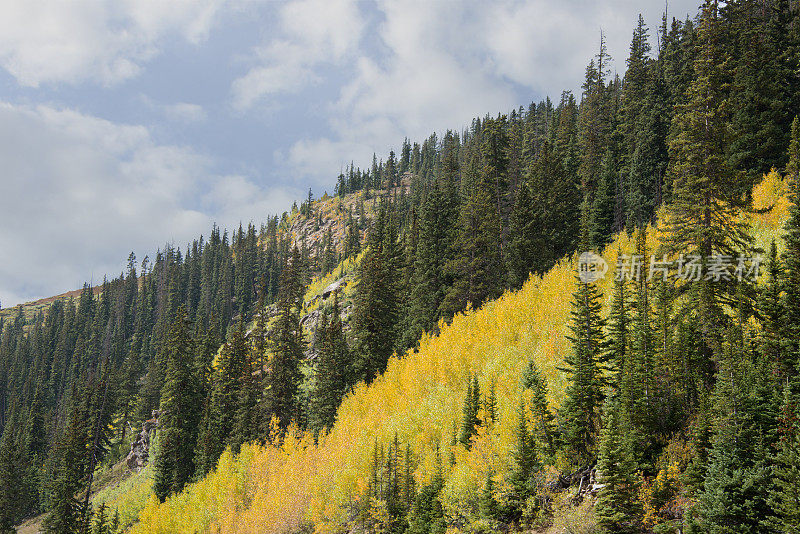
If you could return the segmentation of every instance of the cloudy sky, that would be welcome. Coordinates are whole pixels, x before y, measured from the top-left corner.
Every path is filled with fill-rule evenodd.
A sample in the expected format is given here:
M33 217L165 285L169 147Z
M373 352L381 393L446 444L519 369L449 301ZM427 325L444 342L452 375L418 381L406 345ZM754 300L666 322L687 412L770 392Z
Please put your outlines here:
M653 45L664 2L578 0L513 2L347 2L336 0L273 2L206 0L6 0L0 4L0 302L3 307L81 287L82 283L120 274L130 250L141 259L168 241L181 245L209 230L213 222L229 227L284 211L310 187L318 194L331 189L341 167L352 160L366 167L374 151L383 157L406 137L420 141L432 132L465 127L473 116L509 110L549 95L557 99L562 89L578 89L588 60L596 51L602 27L617 69L623 70L632 29L641 11L650 27ZM694 16L697 0L672 0L669 16Z

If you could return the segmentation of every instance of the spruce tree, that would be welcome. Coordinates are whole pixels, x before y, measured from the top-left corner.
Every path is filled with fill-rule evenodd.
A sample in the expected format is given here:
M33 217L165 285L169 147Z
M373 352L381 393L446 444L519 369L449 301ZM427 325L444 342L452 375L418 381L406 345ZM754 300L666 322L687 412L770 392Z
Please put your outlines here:
M23 459L17 446L12 436L12 432L8 426L0 441L0 532L4 534L14 532L14 528L21 517L22 505L20 491L23 485Z
M783 286L784 294L785 323L786 327L784 337L788 345L787 349L792 361L786 363L791 367L797 365L800 354L800 118L795 118L792 127L789 161L787 168L789 184L789 218L785 225L784 230L785 249L783 255L783 263L787 272Z
M242 444L255 440L259 435L259 426L257 416L257 405L260 394L259 388L260 384L255 372L257 357L247 345L245 338L244 325L241 320L232 337L231 344L235 352L243 355L239 359L240 374L236 384L237 396L231 431L227 441L234 453L238 453Z
M206 399L198 432L195 460L197 475L201 476L213 470L226 445L230 443L230 438L233 432L236 412L240 404L241 383L246 373L247 348L241 323L229 341L222 346L218 360L218 366L211 378L210 390Z
M563 358L568 367L563 370L568 373L568 384L566 390L566 397L561 407L561 425L566 443L570 449L576 462L584 465L594 462L599 426L599 408L603 399L602 386L601 363L606 352L606 343L604 335L605 322L601 314L601 294L596 284L582 281L576 277L577 288L573 296L570 324L571 335L568 337L572 345L572 351ZM585 233L584 242L589 249L588 237Z
M785 333L785 308L782 300L783 286L783 266L778 256L776 243L772 241L767 259L766 272L766 280L759 288L756 310L761 322L762 329L760 333L759 346L762 357L779 379L775 384L780 384L793 374L793 367L794 359L787 352L787 341L784 337Z
M494 188L498 185L482 179L475 184L469 196L462 205L458 221L459 231L456 245L459 255L448 264L447 270L454 279L454 283L448 292L441 306L447 318L466 308L469 303L476 309L485 302L499 296L502 292L504 272L501 253L502 233L502 225L498 212Z
M565 133L566 138L564 147L553 146L550 142L544 142L534 161L528 166L527 177L532 197L535 219L532 227L537 228L538 239L536 246L537 253L533 271L537 274L543 274L565 255L574 251L578 245L579 229L575 223L580 217L581 194L576 175L569 168L570 163L560 152L565 152L567 156L571 153L569 146L572 137Z
M607 52L605 38L601 31L598 53L587 66L579 115L579 128L580 164L578 169L583 193L592 196L598 185L602 157L606 152L611 123L611 113L609 113L610 94L606 85L606 80L609 73L608 65L610 58Z
M743 203L737 173L725 162L724 151L730 140L726 99L726 81L723 67L724 53L720 43L722 30L717 0L706 0L702 7L698 32L699 52L694 64L694 78L688 89L686 102L678 107L678 111L673 121L669 145L671 161L670 173L673 186L673 199L667 219L667 243L672 254L697 255L705 268L711 260L712 255L726 255L736 257L748 248L750 240L743 222L738 216L737 207ZM712 281L702 278L691 283L690 310L697 314L704 341L719 354L725 324L721 300L733 292L731 280Z
M88 411L86 402L78 399L78 386L73 386L71 398L72 407L68 425L57 445L57 460L56 473L50 484L50 510L43 524L46 534L74 534L82 529L86 520L82 503L79 499L79 491L84 488L87 466L88 426Z
M481 134L481 142L480 151L482 163L481 170L481 180L491 190L497 212L497 218L500 222L500 233L503 234L503 223L506 213L505 199L509 184L508 177L509 153L509 142L507 130L507 119L504 114L493 119L488 117L484 122Z
M92 525L91 534L113 534L111 528L107 514L107 507L103 501L94 514L94 520Z
M789 42L793 33L791 19L797 16L788 3L774 2L769 10L758 9L754 1L728 3L721 10L727 27L725 48L730 51L726 64L731 81L730 97L732 141L726 152L728 163L745 174L747 180L742 180L741 188L748 194L751 187L773 168L781 168L785 161L785 149L793 112L797 112L795 97L789 87L797 83L797 57L789 59L797 51Z
M459 176L459 137L448 130L443 139L440 160L437 176L422 200L419 215L419 234L415 252L410 295L410 328L405 332L406 346L412 346L417 343L423 332L435 330L439 319L443 314L441 307L447 291L452 282L452 272L449 276L445 269L457 255L455 244L458 228L457 224L459 199L456 187Z
M311 398L311 418L313 428L317 431L332 427L338 407L348 390L353 384L353 375L351 364L350 354L342 328L338 297L335 293L333 305L324 311L321 326L321 345L316 365L314 387Z
M533 427L531 431L535 446L538 450L550 455L555 454L556 439L555 418L549 407L547 396L548 389L546 381L536 366L534 361L530 360L522 375L522 385L523 391L530 391L530 403L529 408L533 417Z
M623 374L630 341L631 319L631 306L630 291L628 287L628 282L624 276L616 276L614 282L614 289L607 323L608 353L604 359L608 362L608 366L612 373L610 380L612 387L619 388L623 378ZM621 248L618 252L618 257L622 254Z
M650 292L647 273L643 272L632 282L635 286L635 293L632 307L630 344L625 356L620 383L620 401L631 424L630 431L636 435L636 448L646 459L654 455L655 440L653 435L657 430L654 420L654 414L658 393L655 388L655 369L654 336L652 326L652 310L650 304ZM638 229L636 237L636 256L643 259L649 257L646 242L646 230Z
M273 356L270 363L270 371L267 379L265 392L268 420L274 417L278 418L280 426L284 429L293 421L301 423L301 407L298 395L301 376L299 366L304 356L305 346L300 318L303 306L303 297L305 292L304 269L299 250L295 245L290 260L284 268L281 277L281 283L277 303L278 316L275 323L272 338L272 348Z
M478 415L480 407L480 389L477 376L473 376L467 383L467 391L464 399L461 428L458 441L468 449L471 447L471 439L477 431L477 426L481 424Z
M169 332L167 343L168 360L165 381L161 396L159 423L159 447L154 463L154 492L162 502L168 495L180 492L184 486L191 478L195 470L192 444L195 443L199 415L198 411L199 401L196 397L197 385L193 371L194 358L189 324L185 309L181 307L176 315Z
M507 261L509 276L508 278L512 288L521 288L535 265L537 252L536 247L539 228L536 227L533 203L528 183L522 183L518 187L510 219L509 233L510 232Z
M602 486L599 492L595 510L598 522L607 532L638 532L641 527L640 521L642 512L637 497L638 490L637 469L632 442L630 438L630 429L617 396L607 398L604 405L603 416L603 428L600 439L597 469L598 473L598 480Z
M535 496L539 488L542 465L537 448L537 440L529 429L527 424L524 401L521 401L518 411L518 420L516 432L516 445L514 451L514 464L512 468L510 479L513 490L511 506L513 513L517 518L527 511L529 499Z
M384 371L389 358L394 350L398 335L397 328L400 305L398 298L398 266L400 250L398 246L396 222L390 211L390 207L385 201L381 207L369 235L366 253L359 268L357 281L352 320L355 343L355 351L359 359L357 363L359 378L369 382Z
M768 503L774 513L770 517L764 518L763 527L775 532L800 532L800 418L798 412L797 395L792 393L792 388L786 387L784 393L784 400L781 412L780 422L780 438L777 454L774 459L773 478L774 485L771 489L768 498Z
M774 514L767 500L771 484L770 469L768 463L769 449L772 445L775 433L776 415L772 410L768 399L758 398L758 379L762 373L752 360L742 327L737 323L728 328L714 392L714 410L716 417L716 426L710 453L710 460L697 506L689 523L689 532L759 532L762 520Z

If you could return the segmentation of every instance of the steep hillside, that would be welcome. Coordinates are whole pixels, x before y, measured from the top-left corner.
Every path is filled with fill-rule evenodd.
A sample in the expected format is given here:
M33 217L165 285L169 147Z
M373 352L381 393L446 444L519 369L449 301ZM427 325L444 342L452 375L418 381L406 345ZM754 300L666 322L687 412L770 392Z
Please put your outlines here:
M395 440L411 449L413 475L419 487L430 481L442 463L444 471L443 503L450 518L463 525L471 524L488 476L494 480L499 499L507 487L521 394L520 374L532 359L548 381L550 405L557 407L563 398L565 377L558 369L570 348L566 336L571 297L575 284L572 260L565 260L541 278L531 278L520 291L507 293L479 309L456 316L451 325L443 325L439 336L423 338L419 351L392 358L386 373L369 386L360 385L342 404L335 427L316 443L310 434L289 433L281 446L246 445L237 457L225 452L216 471L161 504L151 495L131 531L143 533L204 532L294 532L312 524L318 532L333 532L366 524L377 525L383 520L379 506L367 517L357 515L374 475L373 462L375 451L388 447ZM477 376L482 390L487 392L495 382L499 423L476 436L469 450L452 441L461 419L463 401L470 375ZM762 249L779 237L787 214L783 181L773 172L754 190L755 202L763 212L746 216ZM141 490L108 495L107 505L121 508L127 518L143 504ZM633 242L623 233L607 249L604 258L614 266L617 250L632 252ZM608 300L612 278L610 273L599 285ZM655 247L660 232L650 229L649 242ZM140 487L147 487L145 472L140 475Z

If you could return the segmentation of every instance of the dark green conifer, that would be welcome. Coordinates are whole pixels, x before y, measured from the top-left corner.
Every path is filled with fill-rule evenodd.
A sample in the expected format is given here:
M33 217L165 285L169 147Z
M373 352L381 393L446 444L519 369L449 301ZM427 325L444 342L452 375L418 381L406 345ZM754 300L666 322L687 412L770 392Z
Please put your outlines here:
M397 328L400 305L398 297L398 267L400 250L398 245L396 222L392 216L389 205L384 203L381 207L369 235L366 253L359 268L352 320L355 351L359 359L357 363L359 378L368 382L384 371L389 358L395 347L398 333Z
M467 448L471 448L471 438L476 433L478 424L480 426L480 420L478 416L478 412L480 408L480 388L478 382L477 377L473 376L467 383L468 386L463 405L463 410L461 428L459 436L459 442Z
M532 434L535 441L535 445L538 450L550 455L555 454L556 441L555 418L549 407L547 396L548 389L546 381L537 368L533 360L530 360L522 375L522 389L531 391L531 403L529 407L532 413L534 426L532 430Z
M311 398L311 413L312 427L317 431L332 427L339 405L349 389L353 384L353 373L350 354L342 328L338 297L335 293L332 307L324 311L320 326L320 346L316 366L314 388Z
M633 445L630 439L630 427L626 420L621 403L616 396L606 399L603 412L603 428L600 439L597 468L598 480L602 486L599 492L595 510L598 522L607 532L638 532L641 528L641 509L638 499L638 477Z
M599 408L603 400L602 387L601 363L607 351L604 333L605 322L601 314L601 294L596 284L582 281L576 278L577 288L573 296L570 324L572 351L563 358L568 367L564 370L569 374L565 400L561 407L561 419L564 438L573 456L575 462L583 465L593 462L596 454L597 439L599 428Z
M169 330L166 349L168 360L164 386L162 390L159 420L159 447L154 463L154 492L162 502L168 495L180 492L195 472L193 448L188 444L195 443L199 414L199 400L196 395L198 385L195 380L193 346L190 336L190 327L185 308L180 307Z
M509 277L509 282L513 288L520 288L528 278L536 262L538 238L538 234L541 230L536 225L533 203L528 183L521 183L517 189L514 205L511 213L509 229L510 234L507 258Z
M301 423L301 406L298 392L301 376L299 366L304 356L305 346L300 318L303 307L303 298L306 286L303 263L299 250L295 245L290 260L283 269L277 304L278 315L271 338L273 356L270 363L270 369L266 384L265 394L268 418L276 417L284 430L292 421Z

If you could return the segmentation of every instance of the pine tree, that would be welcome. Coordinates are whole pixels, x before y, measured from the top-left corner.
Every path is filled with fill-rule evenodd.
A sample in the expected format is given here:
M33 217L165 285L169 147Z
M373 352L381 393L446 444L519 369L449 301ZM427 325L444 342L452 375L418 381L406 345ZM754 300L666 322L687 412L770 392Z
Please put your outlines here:
M796 366L800 355L800 118L795 118L792 127L789 160L786 171L789 175L789 218L785 225L784 230L785 249L783 255L783 262L786 272L786 276L783 286L784 293L783 306L785 310L785 321L786 329L784 336L788 344L787 350L793 360L788 366Z
M603 397L601 387L601 362L606 350L604 335L605 322L601 315L601 294L595 283L585 283L577 279L578 286L573 296L570 326L572 350L564 359L569 366L565 371L569 373L566 397L561 407L562 426L566 443L574 454L575 461L583 464L592 463L596 453L596 442L599 426L599 410Z
M197 426L199 417L198 409L199 401L196 397L197 386L193 369L194 360L188 319L184 308L180 307L170 328L167 343L168 362L164 386L162 390L159 420L160 429L158 453L154 461L155 469L154 492L162 502L168 495L180 492L183 487L191 478L195 470L193 455L191 444L195 443Z
M396 344L398 317L400 306L398 299L397 276L397 268L400 253L397 241L396 226L388 205L384 203L381 208L370 232L365 255L359 268L352 320L355 343L355 352L360 360L357 362L359 378L369 382L383 372Z
M535 362L530 360L522 375L522 389L530 391L531 396L529 408L533 417L533 424L532 434L537 449L551 455L555 453L556 440L555 423L555 418L549 408L547 397L547 385L546 381L537 368Z
M304 356L305 344L300 318L305 290L304 271L299 249L295 246L292 252L292 257L283 270L277 304L278 313L272 337L272 357L265 392L268 420L274 417L278 418L281 428L285 429L292 421L300 423L301 414L298 393L301 376L299 366Z
M321 343L315 371L315 381L311 399L311 418L313 428L318 432L333 425L338 407L348 390L353 384L353 376L349 351L343 331L338 300L338 294L335 294L332 307L324 311L321 324L318 328L321 338Z
M109 524L109 519L106 515L107 507L103 501L94 514L94 520L91 532L93 534L112 534L111 526Z
M57 446L57 471L50 488L50 510L43 524L46 534L74 534L82 529L86 520L82 503L77 495L84 486L87 468L88 420L88 411L85 401L81 402L77 399L78 389L73 385L72 396L72 408L69 423Z
M511 214L509 230L510 234L507 258L509 277L509 282L512 288L520 288L528 278L535 265L537 252L536 247L538 237L532 197L527 183L522 183L518 188Z
M598 522L607 532L636 532L640 530L641 509L637 499L638 485L633 445L629 437L629 428L621 404L616 397L609 397L605 403L603 412L603 428L600 439L597 470L599 482L602 486L598 495L595 511Z
M763 527L771 531L796 533L800 531L800 419L797 412L798 407L796 397L787 386L784 393L784 400L780 420L780 439L773 472L774 486L768 497L768 503L774 514L764 520Z
M477 378L478 377L474 376L468 381L467 388L467 392L464 399L461 429L459 437L459 442L467 448L471 448L471 439L477 431L477 426L481 424L478 415L480 407L480 389Z
M480 179L475 185L467 200L462 204L458 222L459 232L455 247L460 254L445 267L455 281L448 292L441 306L448 318L467 307L468 303L477 308L487 301L496 298L501 294L503 281L501 274L504 272L501 253L502 225L498 212L496 201L493 197L495 184Z
M699 54L694 64L694 79L688 89L686 104L681 105L674 119L669 143L671 180L673 184L673 200L667 219L667 242L673 254L698 255L704 267L711 261L712 254L736 256L748 248L750 240L743 222L738 217L737 208L742 202L737 173L725 162L724 151L730 140L726 99L726 83L723 69L724 53L720 45L721 27L717 0L706 0L702 8L698 33ZM691 284L691 309L696 311L705 342L718 353L725 325L724 313L719 304L723 297L732 293L732 282L723 280L712 282L704 278Z

